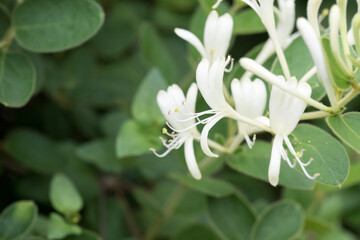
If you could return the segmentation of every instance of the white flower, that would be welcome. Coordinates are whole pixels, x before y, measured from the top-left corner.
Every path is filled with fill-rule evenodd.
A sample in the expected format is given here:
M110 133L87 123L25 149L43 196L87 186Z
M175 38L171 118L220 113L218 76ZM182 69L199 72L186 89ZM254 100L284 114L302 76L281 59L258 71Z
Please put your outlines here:
M322 0L310 0L308 1L307 10L307 16L309 23L312 27L317 37L320 38L321 34L320 33L319 23L318 16L319 11Z
M295 152L295 151L288 137L288 136L296 127L306 107L306 103L303 101L281 90L277 87L273 86L271 91L269 107L270 115L270 124L271 128L275 134L275 138L273 144L270 163L268 173L269 182L275 187L278 183L280 170L281 158L287 161L290 167L295 167L296 162L298 162L304 173L308 178L313 179L319 175L310 176L306 170L305 167L309 165L312 159L306 163L303 163L300 159L302 152ZM312 90L309 84L305 82L298 84L296 79L293 77L286 82L283 77L279 77L279 80L290 89L294 90L310 98ZM284 141L290 152L297 161L292 164L283 146L283 141Z
M204 44L202 44L200 40L194 34L187 30L178 28L175 29L175 33L180 37L185 40L191 44L196 48L203 58L206 58L212 64L216 59L221 57L225 57L230 43L233 27L233 20L230 14L225 14L219 17L218 13L214 10L210 12L205 25L204 36Z
M278 20L276 30L280 44L283 49L286 49L287 47L298 35L298 33L292 34L295 24L295 0L278 0L279 8L276 12L278 16ZM275 51L275 49L271 39L268 39L265 44L262 50L259 54L255 60L261 64L265 62Z
M190 172L195 179L201 179L201 174L195 158L193 143L194 137L198 137L199 134L196 128L195 118L190 117L194 115L197 95L197 87L194 82L189 89L185 99L184 93L178 85L174 84L167 89L167 91L161 90L157 96L157 101L160 109L167 121L169 127L175 131L170 135L165 128L162 133L166 134L172 138L171 140L167 141L165 139L161 138L163 145L168 149L162 154L156 153L154 149L151 149L157 157L165 157L171 150L180 148L184 144L186 164Z
M259 119L258 117L262 116L266 105L267 98L267 94L265 84L259 78L252 82L248 77L240 81L238 79L234 79L231 84L231 88L236 110L238 113L251 119ZM239 121L238 122L239 135L242 135L245 139L250 149L254 144L254 142L250 140L249 135L254 133L259 130L243 122ZM263 124L270 125L265 123Z
M211 107L211 110L200 113L198 116L208 114L214 114L214 115L199 122L206 124L203 129L201 135L201 139L200 141L203 152L210 157L218 157L218 155L212 153L208 145L208 134L211 128L219 121L223 118L231 115L235 112L225 99L223 92L223 77L225 68L230 62L229 56L227 59L223 58L217 58L211 66L208 59L203 59L199 64L197 68L196 75L196 79L199 90L207 104Z
M297 21L297 26L309 50L311 54L317 69L318 74L324 85L328 97L330 102L333 109L338 109L338 104L336 96L336 93L329 75L324 56L322 47L319 39L315 31L308 21L304 18L299 18Z

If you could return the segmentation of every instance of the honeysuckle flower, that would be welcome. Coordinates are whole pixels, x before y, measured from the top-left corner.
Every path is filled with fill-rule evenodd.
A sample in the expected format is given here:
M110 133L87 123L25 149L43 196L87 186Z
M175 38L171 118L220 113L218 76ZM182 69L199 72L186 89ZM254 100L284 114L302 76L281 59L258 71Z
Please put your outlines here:
M160 138L163 144L167 149L163 154L159 154L153 149L151 149L157 157L165 157L172 149L179 149L184 143L185 158L189 171L195 179L201 179L201 174L197 164L194 152L193 143L194 138L200 135L196 127L195 118L188 118L194 115L197 95L197 87L195 83L193 83L188 90L186 97L181 89L178 85L174 84L167 89L167 91L161 90L157 96L157 102L162 113L166 119L169 127L175 131L170 135L164 127L163 133L172 138L168 141L162 138Z
M219 17L218 13L214 10L210 12L210 13L206 21L204 32L204 44L202 44L198 37L189 31L184 29L176 28L175 33L181 38L193 45L201 55L202 57L207 59L211 64L218 58L225 57L229 47L230 42L233 29L233 20L230 14L225 14Z
M319 22L318 15L321 3L322 3L322 0L309 0L307 6L307 16L309 23L312 27L317 37L320 38L321 34L320 33Z
M299 18L297 21L297 26L311 54L315 64L319 76L324 85L326 92L330 102L333 109L338 109L338 102L336 97L336 93L333 84L333 82L330 77L332 76L328 74L328 71L324 56L322 47L319 39L314 29L310 23L304 18Z
M276 12L278 16L278 20L276 28L277 35L281 46L285 50L287 47L298 35L298 33L292 34L295 24L295 0L278 0L279 8ZM262 50L257 57L255 61L261 64L265 62L271 55L275 53L275 49L271 39L268 39L265 44Z
M262 116L265 108L267 99L267 95L266 88L264 82L259 79L252 81L248 78L246 78L240 81L238 79L234 79L231 84L231 88L236 110L238 113L251 119L256 119L263 122L264 124L269 125L258 117ZM239 135L242 135L245 139L250 149L254 145L254 141L250 141L249 135L254 133L259 130L243 122L239 121L238 122Z
M268 178L271 185L276 186L279 180L280 167L282 158L287 161L290 167L294 167L297 162L306 176L310 179L314 179L319 175L310 176L305 167L310 164L312 159L305 163L303 163L300 159L303 150L299 152L295 151L288 137L289 134L294 130L298 123L302 114L303 114L307 104L303 101L282 90L275 86L273 86L271 92L269 105L270 119L270 124L271 128L275 134L275 137L273 143L269 168L268 173ZM302 95L310 97L312 90L308 83L304 82L298 84L296 78L293 77L286 81L283 77L279 77L279 80L290 89L294 90L302 94ZM296 161L292 164L283 146L284 141Z

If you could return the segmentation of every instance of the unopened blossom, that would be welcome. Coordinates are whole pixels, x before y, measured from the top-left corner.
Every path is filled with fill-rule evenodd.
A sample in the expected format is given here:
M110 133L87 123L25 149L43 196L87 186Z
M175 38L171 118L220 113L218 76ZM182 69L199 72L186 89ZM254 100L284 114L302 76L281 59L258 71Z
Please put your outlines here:
M262 121L260 117L262 116L265 109L267 99L267 95L266 88L264 82L259 79L252 81L248 78L246 78L240 81L238 79L234 79L231 84L231 88L236 110L238 113L251 119L256 119L263 122L264 124L268 125L267 121ZM250 140L249 135L254 133L259 130L241 121L238 121L238 127L239 135L244 137L250 149L254 144L254 142Z
M210 12L210 13L206 21L204 32L204 44L199 39L199 38L189 31L184 29L176 28L175 33L180 37L188 42L194 46L201 55L202 57L207 59L211 64L218 58L225 57L227 53L229 46L233 29L233 20L230 14L226 14L219 16L217 12L214 10Z
M324 56L322 46L318 37L314 29L310 23L304 18L299 18L297 21L297 26L311 54L317 69L318 74L320 78L323 83L328 97L332 107L337 110L338 104L336 96L336 93L334 88L333 83L328 72L331 71L327 67Z
M197 164L194 152L193 143L194 138L199 136L196 126L195 120L192 116L194 115L197 95L197 87L194 82L189 89L186 96L178 85L174 84L167 89L167 91L161 90L157 96L157 102L162 113L166 119L168 126L175 132L169 134L165 128L163 129L163 133L169 136L172 139L168 141L163 138L160 138L163 144L167 149L163 154L159 154L153 149L151 149L157 157L165 157L171 150L180 148L184 143L185 157L187 165L190 172L195 179L201 179L201 174Z
M298 163L306 176L310 179L315 179L318 175L310 176L305 167L309 165L311 161L311 158L307 163L303 163L300 159L302 152L296 152L293 147L288 137L288 136L296 127L302 114L303 114L307 104L298 98L282 90L275 86L273 86L271 92L269 105L270 119L270 126L275 135L273 143L269 168L268 173L268 178L271 185L275 186L278 184L280 171L281 159L282 158L287 161L290 167L295 167L295 164ZM310 98L312 90L308 83L304 82L298 84L296 78L292 77L287 81L282 77L279 78L283 85L290 89L294 90ZM283 141L285 143L293 157L297 160L293 164L289 158L287 153L283 146Z

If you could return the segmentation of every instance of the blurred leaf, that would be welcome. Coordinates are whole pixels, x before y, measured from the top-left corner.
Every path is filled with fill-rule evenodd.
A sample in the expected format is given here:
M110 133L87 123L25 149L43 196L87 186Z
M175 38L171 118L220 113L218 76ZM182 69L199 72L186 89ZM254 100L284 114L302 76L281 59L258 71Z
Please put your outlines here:
M113 112L109 112L104 115L101 120L100 127L103 134L109 137L113 137L115 138L120 129L120 128L125 121L126 119L127 121L128 117L124 112L120 111L115 111Z
M78 130L86 137L91 138L95 137L98 135L98 131L99 121L97 113L92 109L90 108L80 107L76 107L73 111L73 118Z
M102 240L102 239L98 234L88 231L84 230L86 231L82 231L82 234L77 236L69 236L64 239L66 240ZM110 238L108 239L110 240Z
M320 128L306 124L300 124L293 132L291 135L293 139L292 141L295 151L300 151L301 149L305 149L302 158L305 162L312 158L313 160L310 165L306 167L307 170L311 176L316 173L320 173L320 176L315 179L315 181L324 184L341 187L349 172L349 160L346 152L340 143L332 136Z
M234 25L233 34L239 35L243 35L261 33L266 32L266 30L259 17L257 14L254 10L249 8L242 11L234 16Z
M101 57L110 58L115 57L121 54L129 47L134 43L138 36L136 29L137 24L136 20L139 16L135 13L136 8L132 8L129 3L125 2L119 2L112 6L107 14L106 19L103 26L99 32L93 39L93 43ZM145 4L141 2L137 2L137 5Z
M15 187L16 191L19 196L24 199L31 199L37 202L37 203L41 203L48 204L49 202L49 194L48 196L50 177L48 176L36 175L30 174L32 175L27 175L22 177L17 180Z
M54 143L49 139L45 136L32 130L22 129L17 129L9 134L6 139L4 147L6 152L12 157L18 161L26 167L36 172L44 174L51 174L60 171L64 168L66 164L66 160L56 147Z
M252 230L252 240L283 240L294 239L301 234L301 232L304 226L304 214L300 206L294 202L290 201L282 201L273 204L268 207L261 215L258 219Z
M46 79L44 65L44 59L41 55L28 52L27 51L26 55L30 60L33 64L36 74L36 78L34 92L33 94L35 94L41 91Z
M161 74L157 69L152 69L146 76L142 81L135 95L132 105L132 114L135 119L143 124L146 124L150 125L154 123L160 124L164 124L164 118L158 106L157 101L157 95L160 90L166 90L167 86L166 81Z
M21 46L31 51L38 52L54 52L66 50L80 45L93 36L100 28L104 20L104 13L100 5L92 0L33 0L24 2L17 7L14 12L12 22L15 32L16 39Z
M350 165L350 169L349 174L347 178L342 187L343 188L350 187L354 185L359 183L360 181L360 162L355 162L357 163L353 163Z
M116 142L116 155L120 158L128 156L134 156L141 155L145 153L150 153L150 148L154 147L153 139L149 138L149 136L137 123L132 120L127 120L122 126L117 137Z
M328 223L318 219L310 217L308 217L306 218L305 227L305 231L310 231L320 233L324 233L329 232L333 229L332 228L331 224Z
M0 39L3 39L5 35L6 32L10 26L10 19L9 14L3 5L0 5Z
M343 71L337 62L335 57L332 51L329 37L325 36L321 38L321 40L325 60L329 70L328 72L332 75L330 78L334 83L336 86L342 89L348 89L350 85L350 80L352 80L352 76L347 76L347 73ZM341 41L340 36L339 39Z
M34 67L30 60L24 55L20 53L6 53L1 51L0 54L1 61L0 68L0 102L8 107L20 107L26 104L29 100L34 90L35 86L35 75L36 75Z
M315 200L315 192L313 191L302 190L286 188L284 189L283 190L282 197L283 199L287 199L295 201L299 204L305 209L309 208L313 203Z
M104 235L106 236L106 240L115 240L124 239L127 234L127 227L125 219L125 212L122 205L121 206L120 201L114 198L108 198L101 207L98 203L90 205L87 212L88 216L87 217L91 224L93 228L98 228L103 222L104 226ZM79 238L80 236L78 238L74 238L74 240L83 240L83 238ZM100 215L100 211L102 211L102 215ZM104 209L98 209L102 207ZM84 240L88 240L85 237Z
M72 224L67 223L61 216L56 213L51 213L50 216L50 221L49 223L47 236L49 240L56 239L62 239L67 236L72 235L79 235L82 233L82 229L79 226Z
M189 11L193 9L196 5L196 1L190 0L156 0L157 4L163 6L172 10L181 11Z
M325 234L318 238L320 240L354 240L358 239L358 238L349 232L348 232L344 230L337 230L330 232L326 234Z
M331 116L326 119L327 124L336 135L337 136L345 143L353 149L359 153L360 153L360 113L352 112L354 113L347 113L343 115L341 115Z
M247 146L243 147L241 152L233 155L229 156L227 163L230 167L244 174L266 181L268 181L268 168L270 160L271 152L271 144L267 142L257 141L252 149L248 149ZM314 183L303 175L294 169L290 168L286 162L282 161L281 165L281 169L279 179L279 184L287 187L301 189L311 189L314 187Z
M234 195L228 197L216 199L217 198L209 198L208 203L208 213L215 227L216 231L220 236L224 236L228 239L249 239L250 237L251 229L254 223L255 223L256 217L252 209L250 204L242 196L238 195Z
M70 179L66 176L62 174L58 173L52 178L50 185L50 198L52 205L57 211L62 213L68 216L75 214L81 210L83 206L83 201L79 193L74 185Z
M47 232L49 220L47 217L40 215L39 215L36 220L34 225L28 235L35 236L40 236L45 240L45 238L47 234Z
M116 157L115 150L115 142L111 140L106 140L101 139L97 140L94 140L79 146L76 152L78 157L87 162L94 164L101 169L107 172L111 172L116 173L120 172L122 168L122 164L120 160Z
M213 197L220 198L229 195L234 192L235 189L232 185L225 181L218 179L211 178L207 177L203 177L201 180L197 180L190 176L183 175L177 174L171 174L170 177L177 181L178 181L195 190L205 194Z
M143 56L148 66L153 67L157 67L161 72L164 76L167 82L175 82L177 78L178 74L177 68L175 63L170 54L168 48L167 50L162 40L160 37L150 24L143 24L140 30L141 34L140 38L141 44L141 48Z
M203 225L199 224L195 224L195 225L190 226L178 233L174 239L177 240L181 240L200 239L213 240L217 240L219 239L215 234L214 232L213 232L207 227Z
M199 0L200 5L203 11L207 14L211 11L213 10L212 7L217 1L218 0ZM229 8L225 1L223 3L219 5L219 7L215 10L221 15L228 12Z
M5 240L12 240L19 239L24 236L30 231L34 224L37 218L38 210L37 206L31 201L20 201L12 204L4 209L0 216L0 239Z
M154 20L155 23L159 26L167 30L172 31L177 27L180 28L185 28L187 25L189 16L187 14L183 13L176 12L166 8L159 6L157 6L154 10L153 16Z
M299 81L308 71L314 67L314 63L311 55L304 41L301 37L298 37L288 46L284 52L292 77L293 75ZM316 100L319 100L323 98L325 94L325 89L319 79L316 73L311 79L306 82L312 87L312 93L311 97ZM277 75L284 75L280 64L277 57L272 67L272 72Z

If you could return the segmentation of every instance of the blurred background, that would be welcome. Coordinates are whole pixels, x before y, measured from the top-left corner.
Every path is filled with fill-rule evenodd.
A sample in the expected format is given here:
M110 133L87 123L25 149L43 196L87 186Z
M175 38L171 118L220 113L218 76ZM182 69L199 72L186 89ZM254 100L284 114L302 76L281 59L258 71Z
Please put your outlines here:
M49 54L36 54L23 50L33 63L36 70L36 89L31 99L23 108L0 107L0 210L19 200L33 200L38 207L39 216L31 231L26 234L46 240L50 214L57 209L50 200L50 184L55 174L65 175L73 184L80 194L84 204L78 214L65 216L67 222L78 225L107 240L134 239L250 239L251 223L271 204L281 199L290 199L298 204L307 217L300 231L292 239L316 239L335 240L360 239L360 186L355 180L342 189L329 189L316 185L314 190L300 190L282 187L273 188L267 182L255 179L231 169L224 164L225 155L216 161L210 161L206 174L212 175L235 187L235 191L248 210L239 209L230 196L220 201L205 190L190 188L176 180L178 174L187 174L182 150L174 151L164 158L157 158L148 150L151 146L161 151L159 137L165 122L156 106L155 97L157 91L175 83L185 91L195 79L195 70L200 57L192 47L174 34L174 27L189 29L201 39L206 18L214 1L210 0L98 0L105 13L105 21L99 32L87 42L73 49ZM230 53L233 58L238 59L268 38L258 19L252 14L241 14L245 9L240 1L225 1L218 10L221 14L229 11L235 18L235 27ZM307 1L296 0L297 16L305 16ZM239 227L242 234L224 234L214 219L218 219L235 233ZM240 77L242 72L238 65L225 82L229 84L232 77ZM222 142L224 129L218 126L214 138ZM4 0L0 3L11 11L15 1ZM351 161L356 164L359 160L359 155L349 149ZM249 214L246 210L251 212L249 222L244 222L237 216ZM356 11L356 2L351 0L349 10ZM220 196L226 195L226 186L220 186ZM205 156L196 148L199 163ZM325 0L324 8L331 6L335 1ZM199 109L207 107L199 97ZM17 52L19 46L14 42L11 47ZM350 108L359 109L357 100ZM0 22L0 28L6 29L6 23ZM288 221L285 214L280 223ZM233 204L234 209L222 209ZM72 231L65 238L72 239ZM315 123L324 126L324 120ZM98 239L84 237L80 239Z

